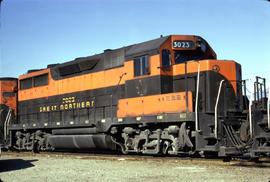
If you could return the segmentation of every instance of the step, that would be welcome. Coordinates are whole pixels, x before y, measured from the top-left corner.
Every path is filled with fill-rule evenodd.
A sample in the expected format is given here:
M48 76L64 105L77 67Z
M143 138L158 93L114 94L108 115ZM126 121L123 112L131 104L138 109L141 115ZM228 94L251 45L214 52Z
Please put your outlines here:
M201 151L212 151L217 152L218 151L218 147L215 145L206 145L204 148L200 148Z
M208 124L207 126L211 128L212 128L216 125L214 124Z
M268 125L267 121L265 120L262 121L257 123L259 126L264 126Z
M202 137L206 140L209 140L216 139L215 135L213 134L215 133L212 133L208 136L204 136Z

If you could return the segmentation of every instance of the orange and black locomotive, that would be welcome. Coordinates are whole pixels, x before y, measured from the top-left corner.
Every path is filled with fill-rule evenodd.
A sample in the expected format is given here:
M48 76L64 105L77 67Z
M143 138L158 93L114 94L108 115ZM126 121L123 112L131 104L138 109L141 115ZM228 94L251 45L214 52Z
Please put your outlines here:
M74 150L105 149L120 150L124 153L161 154L181 155L204 154L202 155L212 154L220 156L239 156L246 154L253 155L270 152L269 135L269 103L265 91L254 103L249 101L245 94L245 83L241 77L241 65L232 60L218 60L215 52L205 40L199 36L183 35L172 35L112 50L108 49L102 53L87 57L83 57L61 64L48 65L47 69L32 70L18 78L17 106L12 108L15 116L8 126L9 146L19 150L61 150L70 149ZM264 107L256 107L260 104Z

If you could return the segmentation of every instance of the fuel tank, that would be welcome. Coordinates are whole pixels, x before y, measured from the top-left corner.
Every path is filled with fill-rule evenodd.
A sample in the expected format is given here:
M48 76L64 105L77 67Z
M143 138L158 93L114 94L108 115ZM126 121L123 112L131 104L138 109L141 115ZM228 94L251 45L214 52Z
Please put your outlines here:
M114 143L112 141L111 136L104 134L96 134L92 135L88 134L89 135L50 135L48 139L51 146L55 149L85 149L83 150L92 149L114 149L115 147Z

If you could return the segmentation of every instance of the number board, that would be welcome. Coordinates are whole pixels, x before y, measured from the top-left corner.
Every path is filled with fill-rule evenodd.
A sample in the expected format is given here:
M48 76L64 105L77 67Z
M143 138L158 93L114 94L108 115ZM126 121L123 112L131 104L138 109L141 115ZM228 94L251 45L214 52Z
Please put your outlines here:
M195 43L192 41L183 41L177 40L173 42L173 48L178 48L191 49L195 48Z

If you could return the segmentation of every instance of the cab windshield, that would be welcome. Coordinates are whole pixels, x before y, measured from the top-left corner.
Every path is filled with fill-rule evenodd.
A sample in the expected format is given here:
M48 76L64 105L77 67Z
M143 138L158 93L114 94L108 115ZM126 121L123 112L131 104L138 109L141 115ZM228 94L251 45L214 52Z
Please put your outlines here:
M186 62L192 60L198 60L209 59L213 59L212 57L208 56L203 52L200 50L177 50L179 51L174 51L174 54L175 64L178 64Z

